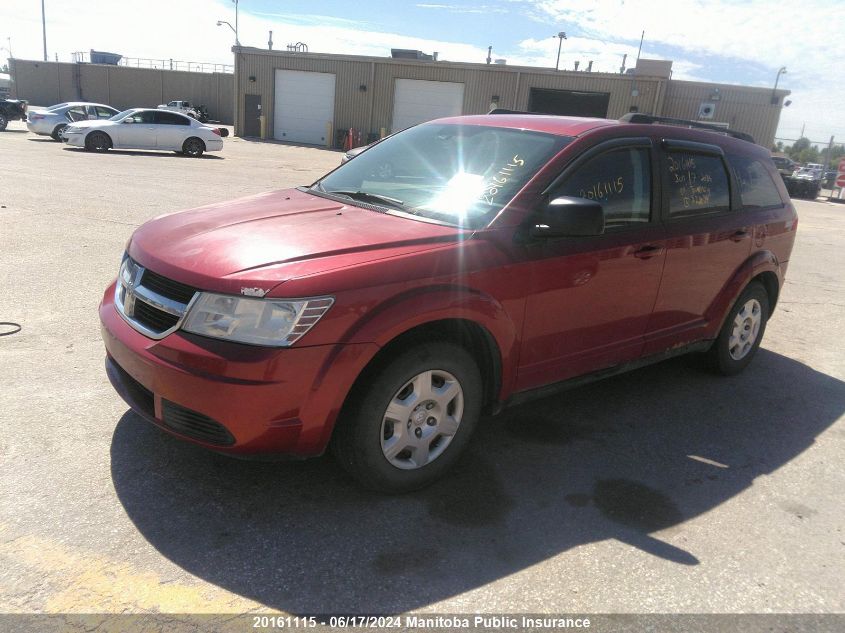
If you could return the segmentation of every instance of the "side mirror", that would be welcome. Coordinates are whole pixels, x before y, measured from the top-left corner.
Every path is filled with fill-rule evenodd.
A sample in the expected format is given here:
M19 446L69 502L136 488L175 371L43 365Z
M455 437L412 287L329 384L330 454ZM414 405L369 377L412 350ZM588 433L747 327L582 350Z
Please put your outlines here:
M534 220L529 232L532 237L595 236L604 234L604 212L601 204L595 201L576 197L562 196L551 200L546 207Z

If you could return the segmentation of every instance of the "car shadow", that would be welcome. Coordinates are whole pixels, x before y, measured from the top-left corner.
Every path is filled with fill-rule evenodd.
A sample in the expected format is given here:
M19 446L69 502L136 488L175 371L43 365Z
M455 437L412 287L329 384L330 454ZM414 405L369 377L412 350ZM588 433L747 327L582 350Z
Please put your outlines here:
M119 498L138 530L161 554L196 576L272 608L294 613L359 612L395 613L419 608L495 581L582 544L611 539L679 565L697 565L708 552L688 551L671 542L675 526L714 508L751 486L755 478L780 468L812 445L816 437L837 420L845 409L845 383L789 358L761 349L751 368L738 377L724 378L705 373L687 359L677 359L516 408L481 423L468 453L448 477L422 492L391 497L362 490L329 458L283 463L248 462L228 458L176 440L128 411L117 424L111 446L112 479Z
M42 143L50 143L58 145L61 145L61 142L55 140L50 137L34 137L32 138L26 139L31 142ZM26 133L26 131L14 131L20 133Z
M150 157L184 159L193 158L171 150L122 150L110 149L106 152L92 152L80 147L72 147L66 146L62 149L69 152L98 154L105 155L120 155ZM198 160L225 160L226 157L204 153Z

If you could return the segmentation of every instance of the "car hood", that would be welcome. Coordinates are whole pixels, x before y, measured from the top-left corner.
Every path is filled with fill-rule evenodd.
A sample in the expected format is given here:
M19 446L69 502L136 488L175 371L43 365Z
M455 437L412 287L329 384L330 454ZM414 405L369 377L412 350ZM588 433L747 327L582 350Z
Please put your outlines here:
M84 120L70 123L70 126L83 129L84 128L107 126L111 126L117 123L109 120L98 119L100 120Z
M259 195L158 217L141 226L133 236L128 250L132 259L162 275L197 288L237 294L246 286L268 292L279 284L291 279L430 249L461 240L467 232L456 228L391 215L324 198L296 189L288 189Z

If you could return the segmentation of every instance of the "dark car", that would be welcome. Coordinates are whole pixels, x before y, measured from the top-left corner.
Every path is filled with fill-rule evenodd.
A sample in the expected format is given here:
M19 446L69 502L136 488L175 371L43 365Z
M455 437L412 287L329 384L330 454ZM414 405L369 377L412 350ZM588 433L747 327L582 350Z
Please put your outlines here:
M781 176L786 177L791 176L795 170L797 170L800 166L799 164L787 157L783 156L772 156L772 160Z
M0 131L4 131L7 127L9 121L14 120L20 120L25 121L27 112L27 102L23 100L7 99L2 99L0 102Z
M344 467L368 487L393 492L420 488L443 476L456 461L483 415L556 391L689 352L705 352L714 371L730 375L745 370L756 353L784 282L797 225L797 215L767 150L737 136L672 125L641 115L615 120L506 114L446 118L412 127L374 145L313 184L152 219L132 234L116 280L106 290L99 308L109 379L134 410L166 432L222 453L319 455L330 447Z

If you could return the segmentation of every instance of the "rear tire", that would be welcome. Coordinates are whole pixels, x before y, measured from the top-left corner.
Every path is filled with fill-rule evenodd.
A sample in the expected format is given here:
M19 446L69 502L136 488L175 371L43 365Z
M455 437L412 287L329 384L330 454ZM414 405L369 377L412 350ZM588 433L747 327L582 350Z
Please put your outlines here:
M56 141L61 142L61 132L68 126L65 124L60 124L52 131L51 137Z
M8 124L8 120L5 114L0 113L0 131L5 131L5 128L6 130Z
M717 339L707 354L708 364L712 370L723 375L735 375L745 369L753 358L763 338L770 310L768 294L762 285L755 281L748 285L737 300L728 315Z
M332 439L331 449L342 466L365 487L388 493L401 493L423 488L441 477L453 466L468 443L481 412L483 386L480 372L473 358L466 350L453 344L437 342L415 344L362 377L343 409Z
M198 158L202 155L206 148L204 142L200 139L196 137L190 137L183 142L182 153L186 155L186 156Z
M112 142L109 136L102 132L96 131L91 133L86 137L85 144L85 149L89 151L98 152L102 153L108 151L112 146Z

